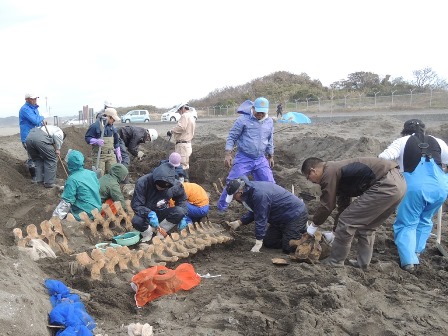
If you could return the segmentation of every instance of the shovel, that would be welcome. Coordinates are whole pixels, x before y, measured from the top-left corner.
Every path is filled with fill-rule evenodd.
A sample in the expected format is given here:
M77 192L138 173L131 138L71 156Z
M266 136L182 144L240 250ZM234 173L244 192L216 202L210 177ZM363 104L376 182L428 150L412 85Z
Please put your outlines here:
M442 206L441 206L438 211L437 218L437 228L436 245L441 254L446 258L448 258L448 253L447 251L441 243L441 237L442 217Z
M92 166L92 172L93 170L96 174L98 179L102 176L102 171L99 167L100 160L101 154L101 146L99 146L97 155L96 164L95 166ZM101 135L100 139L103 139L105 130L105 125L103 125L103 118L100 118L100 128L102 125Z

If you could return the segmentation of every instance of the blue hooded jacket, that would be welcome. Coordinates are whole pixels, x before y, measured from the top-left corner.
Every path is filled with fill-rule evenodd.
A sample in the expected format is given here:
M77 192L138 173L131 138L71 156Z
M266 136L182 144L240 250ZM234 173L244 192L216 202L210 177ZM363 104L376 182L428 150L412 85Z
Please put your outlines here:
M41 125L44 117L39 115L38 105L33 105L27 102L20 108L19 114L19 120L21 140L22 144L26 142L26 138L32 128L36 127Z
M282 225L290 222L299 217L304 213L307 213L307 209L303 201L282 187L271 182L259 181L249 181L245 175L238 178L245 180L246 185L242 195L242 199L252 210L247 213L240 219L243 225L245 225L255 221L255 235L257 240L262 240L265 236L268 225Z
M84 169L84 157L80 151L72 150L68 156L68 165L69 175L66 181L63 193L62 194L62 199L71 204L71 212L78 221L80 220L79 213L86 212L92 220L93 219L91 212L95 208L101 211L101 202L99 190L100 186L96 173L90 170Z

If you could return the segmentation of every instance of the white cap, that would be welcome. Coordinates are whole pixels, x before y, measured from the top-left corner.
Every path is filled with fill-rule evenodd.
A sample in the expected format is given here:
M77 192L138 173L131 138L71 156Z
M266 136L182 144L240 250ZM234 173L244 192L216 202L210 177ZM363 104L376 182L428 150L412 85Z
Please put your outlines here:
M31 93L26 93L25 95L25 99L29 98L32 99L38 98L40 97L35 94Z

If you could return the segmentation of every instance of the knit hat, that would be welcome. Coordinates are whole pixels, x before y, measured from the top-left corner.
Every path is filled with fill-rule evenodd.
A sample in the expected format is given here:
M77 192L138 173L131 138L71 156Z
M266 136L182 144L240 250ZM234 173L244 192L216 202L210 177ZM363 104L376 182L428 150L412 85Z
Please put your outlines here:
M169 159L169 163L175 167L178 167L180 165L181 161L181 155L179 154L180 153L174 152L170 154Z

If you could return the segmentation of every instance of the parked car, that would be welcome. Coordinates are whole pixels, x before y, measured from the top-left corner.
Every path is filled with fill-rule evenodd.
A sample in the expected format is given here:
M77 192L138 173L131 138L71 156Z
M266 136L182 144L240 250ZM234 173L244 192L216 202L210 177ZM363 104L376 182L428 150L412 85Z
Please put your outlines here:
M150 120L150 116L148 110L131 110L121 117L121 122L124 123L130 123L149 122Z
M81 120L77 118L72 118L74 119L71 119L65 122L64 124L69 125L87 125L87 120Z
M181 106L185 104L179 104L177 105L168 111L162 114L161 119L161 121L168 121L175 122L179 120L180 118L180 114L177 112L180 107ZM195 108L191 106L189 110L191 115L197 120L197 112Z

